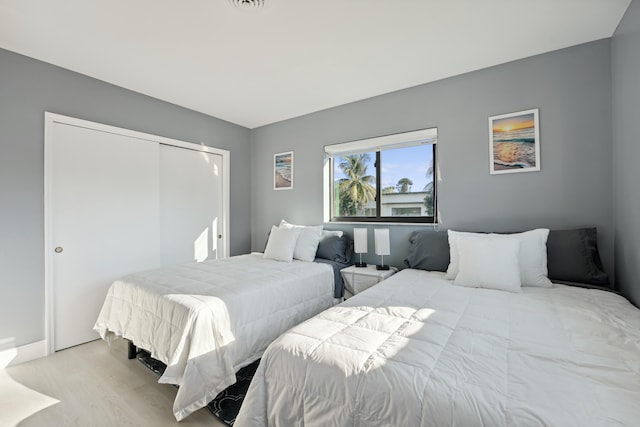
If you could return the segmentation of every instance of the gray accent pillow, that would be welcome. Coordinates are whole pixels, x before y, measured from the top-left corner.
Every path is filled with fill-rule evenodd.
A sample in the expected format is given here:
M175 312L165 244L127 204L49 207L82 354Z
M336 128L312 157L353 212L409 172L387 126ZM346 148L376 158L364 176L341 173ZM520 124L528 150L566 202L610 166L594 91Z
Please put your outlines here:
M352 241L348 236L345 235L341 236L330 236L323 239L319 242L318 248L316 254L316 258L320 258L342 263L348 263L351 261L352 251Z
M440 231L415 231L410 235L409 240L410 244L408 257L404 260L406 265L410 268L432 271L439 271L446 272L450 261L450 251L447 230Z
M609 287L608 275L604 272L597 246L597 231L596 227L559 230L550 230L547 242L547 253L548 277L553 281L574 282Z

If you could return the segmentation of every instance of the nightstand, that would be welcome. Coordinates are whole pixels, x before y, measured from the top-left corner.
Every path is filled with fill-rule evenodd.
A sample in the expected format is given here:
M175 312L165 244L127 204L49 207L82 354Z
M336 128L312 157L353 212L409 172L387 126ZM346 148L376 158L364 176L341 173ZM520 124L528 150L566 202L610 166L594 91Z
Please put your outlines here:
M397 268L391 266L389 270L377 270L375 265L369 265L366 267L356 267L352 265L352 266L342 269L341 272L344 282L345 288L345 299L346 299L363 291L385 279L391 276L397 272Z

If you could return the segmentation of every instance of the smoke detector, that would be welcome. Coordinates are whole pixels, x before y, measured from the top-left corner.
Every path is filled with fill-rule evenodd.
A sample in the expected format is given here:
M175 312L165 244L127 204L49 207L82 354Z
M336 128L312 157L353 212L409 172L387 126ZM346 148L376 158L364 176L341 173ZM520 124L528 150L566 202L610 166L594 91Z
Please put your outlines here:
M241 10L248 11L256 11L263 8L265 5L265 0L229 0L235 7Z

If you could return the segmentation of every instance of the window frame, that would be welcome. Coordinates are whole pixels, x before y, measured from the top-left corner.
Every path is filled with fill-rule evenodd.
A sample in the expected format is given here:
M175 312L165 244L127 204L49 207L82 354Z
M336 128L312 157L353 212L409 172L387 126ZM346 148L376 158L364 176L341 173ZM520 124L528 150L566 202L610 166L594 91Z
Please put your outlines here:
M343 223L409 223L438 224L437 207L438 198L437 193L438 189L437 180L437 128L425 129L422 131L433 130L436 132L435 139L429 142L398 144L398 139L405 135L421 131L414 131L401 134L396 134L362 141L370 141L392 137L397 142L385 144L383 141L373 149L335 151L328 154L328 183L326 178L324 183L328 184L328 194L324 194L328 199L328 222ZM381 152L387 150L420 145L432 145L433 167L433 214L429 216L381 216L381 195L382 167L378 167L381 163ZM346 156L359 152L375 152L376 188L376 216L334 216L334 204L335 200L334 196L335 184L334 158L340 156ZM354 141L353 144L357 144L360 141Z

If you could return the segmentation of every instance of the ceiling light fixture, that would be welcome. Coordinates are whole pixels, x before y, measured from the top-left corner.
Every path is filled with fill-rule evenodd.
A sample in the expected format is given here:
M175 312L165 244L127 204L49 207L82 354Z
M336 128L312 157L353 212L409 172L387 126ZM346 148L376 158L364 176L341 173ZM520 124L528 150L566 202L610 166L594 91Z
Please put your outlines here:
M229 0L236 8L247 11L252 11L257 10L263 8L265 4L265 0Z

